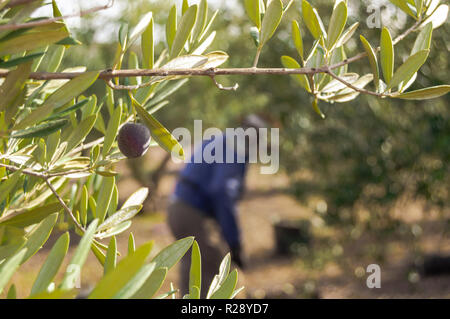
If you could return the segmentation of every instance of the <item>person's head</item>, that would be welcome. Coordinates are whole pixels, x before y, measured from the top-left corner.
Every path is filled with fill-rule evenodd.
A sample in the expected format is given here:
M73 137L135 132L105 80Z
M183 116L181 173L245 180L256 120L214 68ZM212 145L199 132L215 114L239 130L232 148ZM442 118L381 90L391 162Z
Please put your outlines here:
M268 125L266 121L256 114L250 114L246 116L241 120L241 128L249 134L245 134L245 145L246 155L248 156L250 151L250 147L254 147L259 148L260 136L259 131L263 128L268 128ZM256 140L257 141L251 141L251 136L255 136ZM256 145L250 145L254 143L256 142Z

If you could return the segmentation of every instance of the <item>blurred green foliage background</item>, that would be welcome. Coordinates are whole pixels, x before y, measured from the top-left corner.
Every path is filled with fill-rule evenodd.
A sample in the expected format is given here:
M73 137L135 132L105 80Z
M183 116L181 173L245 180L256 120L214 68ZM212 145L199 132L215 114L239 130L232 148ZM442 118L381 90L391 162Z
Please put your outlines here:
M354 206L360 203L377 213L368 227L388 227L386 211L401 197L426 199L427 205L449 207L450 171L450 144L449 97L417 102L360 96L356 100L342 104L319 104L326 117L324 121L312 110L310 97L289 76L236 76L218 78L219 82L227 85L240 84L238 92L219 91L208 78L194 78L171 98L171 104L157 113L157 118L171 130L181 126L191 128L195 119L202 119L204 125L222 128L236 126L238 118L255 111L280 128L280 159L282 168L291 178L290 191L300 200L305 200L311 195L319 195L323 200L318 211L328 223L355 223ZM116 39L98 38L99 28L118 28L120 21L135 25L141 15L153 10L157 23L166 19L170 6L181 1L134 1L116 0L115 6L119 6L121 11L117 21L109 21L107 25L99 26L98 15L84 17L81 27L73 30L79 40L85 44L71 49L63 62L65 67L87 64L88 69L101 69L110 67L113 59ZM225 67L249 67L254 59L255 47L249 33L251 26L240 1L210 1L210 7L222 9L214 25L218 33L212 48L226 51L231 58ZM415 89L449 83L449 22L433 32L432 48L428 62L420 70L417 81L411 89ZM280 56L285 55L296 56L290 33L290 21L296 18L302 25L298 0L283 20L280 29L263 51L259 67L281 67ZM388 1L357 1L349 0L351 10L348 25L360 21L357 33L362 34L374 45L379 45L380 28L368 28L367 20L373 12L368 12L369 5L376 6ZM387 7L381 7L381 24L388 27L394 36L413 22L399 11L390 12ZM411 35L396 46L396 67L407 57L416 35ZM313 2L327 26L331 13L332 1L318 0ZM365 59L349 65L349 71L356 70L361 74L370 72L369 62ZM360 53L363 49L355 34L349 45L348 57ZM304 27L305 48L311 48L313 40ZM102 97L103 82L90 89ZM164 39L164 26L156 25L155 30ZM163 50L163 43L158 43L157 51Z

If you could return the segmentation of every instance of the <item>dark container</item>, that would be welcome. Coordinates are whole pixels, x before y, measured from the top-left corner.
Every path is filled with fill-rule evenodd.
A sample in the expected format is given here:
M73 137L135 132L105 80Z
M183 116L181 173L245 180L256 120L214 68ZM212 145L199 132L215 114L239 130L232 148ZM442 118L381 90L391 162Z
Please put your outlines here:
M311 234L311 223L307 220L281 220L274 223L274 229L276 245L276 253L279 255L293 255L295 252L295 247L302 245L305 246L309 246L311 242L312 235Z

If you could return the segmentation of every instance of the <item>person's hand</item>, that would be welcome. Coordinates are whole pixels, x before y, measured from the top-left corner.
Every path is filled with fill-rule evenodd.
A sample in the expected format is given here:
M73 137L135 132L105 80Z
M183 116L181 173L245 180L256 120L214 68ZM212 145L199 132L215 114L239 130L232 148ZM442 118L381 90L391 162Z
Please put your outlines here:
M245 255L242 250L241 246L231 247L231 259L240 269L244 270L246 267L246 260Z

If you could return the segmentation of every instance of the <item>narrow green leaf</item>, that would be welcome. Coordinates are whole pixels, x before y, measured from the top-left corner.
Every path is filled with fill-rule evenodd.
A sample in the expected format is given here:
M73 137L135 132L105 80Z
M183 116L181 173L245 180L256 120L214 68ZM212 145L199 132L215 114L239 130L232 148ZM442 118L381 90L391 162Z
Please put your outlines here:
M79 291L78 289L71 289L67 290L61 289L57 289L51 292L45 292L39 293L30 297L30 299L40 299L38 300L45 299L53 300L58 299L73 299L78 295Z
M326 116L325 115L320 109L318 105L318 100L316 99L314 99L312 105L315 112L323 119L325 119Z
M46 53L44 52L39 52L37 53L29 54L22 57L11 59L7 61L0 62L0 68L10 68L29 61L43 56Z
M166 27L166 40L168 44L169 50L171 50L175 36L177 32L177 12L176 5L173 5L169 13L168 22L167 20Z
M425 62L429 54L429 50L422 50L409 57L405 62L395 73L388 85L386 90L389 90L399 85L403 81L410 79L420 68Z
M389 30L384 26L381 33L381 49L380 53L381 61L381 65L385 81L389 85L391 81L393 75L394 69L394 49L391 36Z
M340 1L334 9L331 18L328 29L327 47L330 51L333 48L343 31L347 20L347 6L345 1Z
M130 254L134 252L135 250L135 241L134 236L132 232L131 231L129 236L128 243L128 254Z
M120 27L118 37L119 35L119 41L120 47L123 53L125 50L126 47L127 49L128 35L128 24L124 23L122 23Z
M408 5L406 0L388 0L392 3L398 7L403 11L415 19L416 15L411 9Z
M110 299L126 285L128 281L132 279L134 276L144 264L153 246L153 242L146 243L140 247L133 253L120 261L115 269L107 273L100 281L89 296L89 299Z
M201 35L203 32L207 22L207 18L208 6L207 0L200 0L198 7L197 19L193 28L191 36L192 42L195 42L199 40Z
M147 69L152 69L154 65L154 21L155 20L151 19L147 27L143 33L142 32L141 41L143 61L143 67Z
M0 292L1 294L4 288L8 283L10 279L21 264L24 257L28 249L24 248L1 264L0 267Z
M0 183L0 203L2 202L9 197L11 193L16 186L20 179L21 179L22 175L21 171L17 171L10 175L8 179L5 180L7 181L2 181L2 183Z
M53 16L56 17L61 17L63 16L57 5L56 1L54 0L52 0L52 4ZM69 35L69 31L66 26L63 20L60 21L64 23L64 29Z
M48 63L45 68L46 72L55 72L58 70L63 58L65 51L65 47L63 46L56 46L51 53L52 54L46 53L49 54L49 59Z
M118 105L115 109L108 123L108 125L103 145L102 154L103 158L106 158L116 138L121 120L122 112L122 106Z
M82 225L86 225L87 223L87 218L88 202L89 194L86 185L83 185L81 197L80 202L80 217Z
M12 138L21 138L23 139L28 138L45 137L59 130L67 125L68 121L64 119L55 120L43 123L33 127L23 130L13 131L11 135Z
M9 111L12 113L16 113L9 110L12 107L15 111L17 106L15 102L20 94L23 90L25 84L31 71L32 62L30 61L20 65L14 70L10 72L2 84L0 88L0 111Z
M166 268L160 268L153 271L150 276L137 292L130 298L135 299L148 299L152 298L161 287L166 277L168 269Z
M153 272L155 268L155 263L151 263L141 267L141 269L135 274L133 278L128 281L125 286L118 291L113 297L113 299L129 299L144 285L146 281Z
M68 35L61 23L53 23L51 29L50 26L46 27L38 27L14 37L9 38L0 42L0 56L4 56L10 54L15 54L20 53L26 51L32 51L49 45L54 43L67 37Z
M129 219L128 221L123 222L111 227L104 231L100 233L96 234L96 237L100 239L102 239L107 238L112 236L121 234L122 233L130 227L132 223Z
M322 35L325 39L326 37L326 33L319 15L316 9L311 6L308 1L304 0L302 0L302 10L304 21L308 29L315 39L319 39Z
M422 14L424 1L422 0L414 0L415 5L417 12L417 17L420 17L421 15Z
M191 287L189 295L189 299L200 299L200 288L196 286L192 286L194 287Z
M63 45L67 47L68 46L77 45L81 45L82 43L80 41L69 36L61 40L56 42L55 44L58 45Z
M58 201L53 203L38 207L29 209L20 209L14 212L0 218L0 225L7 225L11 226L24 228L31 225L41 222L45 218L51 214L59 211L63 208Z
M336 43L335 47L337 48L341 47L349 41L357 29L359 25L359 23L357 22L352 25L341 35Z
M299 63L294 59L288 56L282 56L281 60L284 67L287 68L293 69L297 69L301 67ZM299 74L297 75L292 75L292 79L293 78L304 88L309 92L311 92L311 90L309 82L307 76L303 74Z
M304 55L303 42L301 31L298 22L295 20L293 20L292 23L292 33L294 44L303 62L304 59Z
M90 101L89 99L85 99L59 112L57 112L52 115L47 119L50 120L51 120L64 117L71 114L71 113L75 112L80 109Z
M204 29L204 30L200 37L199 36L199 41L201 41L208 35L214 21L218 14L219 10L216 10L213 14L211 18L208 23Z
M154 140L164 149L168 152L175 156L179 158L184 159L184 153L183 149L181 145L172 135L169 131L165 128L151 115L133 98L132 99L133 104L137 113L143 122L149 129Z
M436 86L408 92L400 94L394 94L390 96L393 98L398 98L408 100L424 100L437 98L447 94L450 92L450 85L443 85L439 86Z
M104 275L105 275L116 268L117 258L117 250L116 237L112 236L109 243L106 255L106 257L104 265Z
M58 214L54 213L45 218L41 223L36 226L27 236L27 241L24 247L28 249L22 260L22 264L30 258L40 250L45 243L49 237L58 218Z
M184 15L187 11L189 9L189 5L188 0L183 0L182 5L182 15Z
M375 85L378 92L380 76L379 75L378 60L376 54L374 50L370 44L364 37L364 36L360 35L360 39L368 56L369 62L371 66L374 77Z
M46 290L56 275L67 253L69 245L70 238L68 232L61 235L52 248L46 260L41 268L37 277L32 287L31 291L31 295L46 291Z
M152 12L148 12L148 13L144 15L136 26L131 33L126 48L128 49L146 30L152 22L153 18L153 16Z
M272 0L269 4L267 8L266 12L262 21L261 31L260 38L260 47L264 46L271 37L272 37L281 21L283 14L283 5L281 0Z
M61 284L60 288L64 290L68 290L74 288L76 282L81 274L81 270L86 260L91 247L94 236L98 223L98 219L94 219L91 223L87 229L76 249L74 254L67 268Z
M82 142L83 142L94 126L95 122L96 122L97 114L93 114L93 115L87 117L86 119L82 120L80 124L75 128L73 130L67 140L68 145L67 146L66 152L68 152L77 146Z
M254 23L258 30L262 29L261 28L261 21L260 4L260 0L245 0L244 3L247 14L251 21Z
M160 251L151 261L156 263L156 268L160 268L164 267L169 269L175 265L185 254L192 245L194 240L194 237L189 237L179 240Z
M147 197L149 192L149 189L144 187L145 188L141 188L128 197L128 198L122 206L121 210L122 209L133 206L138 206L143 204Z
M34 110L13 128L17 130L26 128L44 119L55 109L64 105L69 102L91 86L98 76L98 72L88 72L75 78L66 83L47 98L43 105Z
M428 50L430 49L432 36L433 28L432 23L428 23L421 31L417 37L413 47L411 51L411 55L412 55L422 50Z
M228 299L232 296L237 283L238 277L237 270L235 269L228 275L226 279L220 287L212 294L210 298L213 299Z
M100 189L97 201L96 211L96 215L99 220L102 224L105 219L106 215L112 196L113 189L115 184L115 178L113 177L103 177L103 181L101 189Z
M195 290L195 288L200 289L201 285L201 256L199 247L198 242L194 240L192 247L191 256L191 262L189 282L189 292L191 296L195 296L197 294Z
M9 289L7 293L7 295L6 299L17 299L16 285L12 284Z
M219 268L219 272L214 278L209 288L206 299L210 299L213 294L217 291L224 282L226 279L229 273L231 262L231 256L229 252L223 259L221 263Z
M189 8L182 17L171 47L170 54L171 59L178 57L182 51L191 33L195 23L197 14L197 5L193 5L189 7Z

